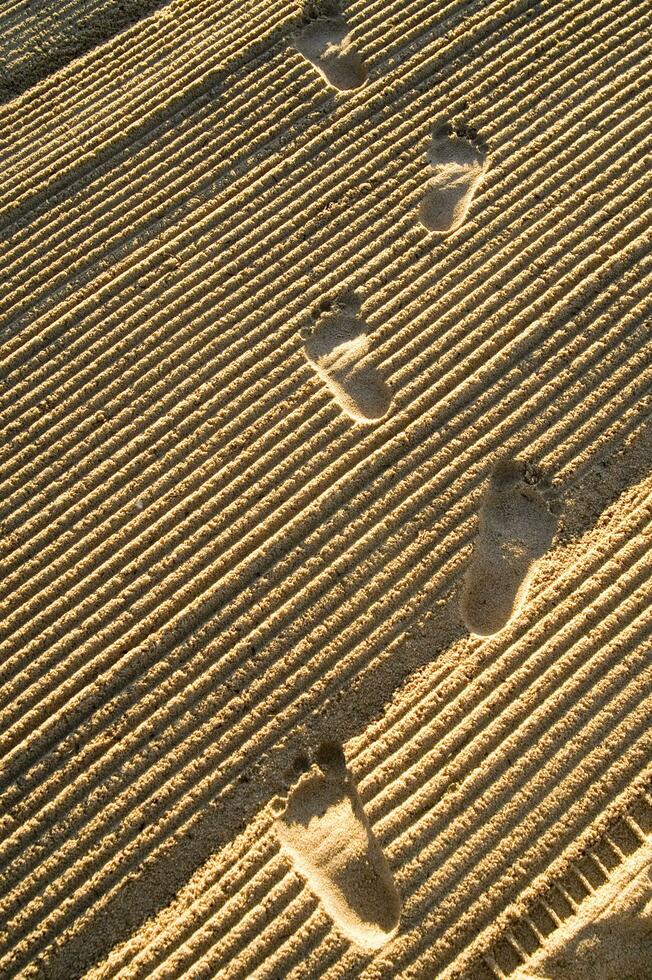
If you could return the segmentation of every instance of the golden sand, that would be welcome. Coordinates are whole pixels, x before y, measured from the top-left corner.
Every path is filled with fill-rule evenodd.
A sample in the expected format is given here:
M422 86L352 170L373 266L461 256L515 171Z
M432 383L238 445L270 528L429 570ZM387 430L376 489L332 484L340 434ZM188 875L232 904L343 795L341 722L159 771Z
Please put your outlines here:
M420 978L650 980L652 537L650 170L650 3L633 0L389 0L343 4L278 0L9 1L0 12L0 210L3 274L0 284L0 827L0 977L57 978Z

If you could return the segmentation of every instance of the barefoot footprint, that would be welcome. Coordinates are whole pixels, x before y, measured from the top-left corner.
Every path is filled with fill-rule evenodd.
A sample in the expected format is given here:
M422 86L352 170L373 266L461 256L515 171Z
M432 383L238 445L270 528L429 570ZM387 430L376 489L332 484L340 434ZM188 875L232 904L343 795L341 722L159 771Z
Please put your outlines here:
M294 38L292 42L297 51L315 66L325 80L333 87L340 90L352 90L361 86L366 82L367 74L363 60L351 45L347 24L340 15L312 19Z
M379 375L374 365L368 362L369 339L365 331L365 324L356 316L360 305L356 297L347 295L340 300L330 312L322 314L312 333L305 342L305 353L308 361L333 394L340 407L352 418L359 422L376 422L387 414L391 401L389 390Z
M483 150L472 142L451 131L449 127L441 127L434 132L431 146L428 152L428 160L433 169L433 175L421 204L420 221L428 230L445 234L452 232L460 226L466 217L473 196L488 165L488 158Z
M300 778L291 793L285 810L277 820L275 826L283 848L292 860L296 868L342 933L361 947L374 950L388 941L397 931L400 913L400 900L385 858L371 830L355 786L347 769L342 748L338 743L324 743L317 753L318 769L314 766Z
M479 515L479 531L471 561L465 577L461 600L462 617L469 630L475 634L488 636L497 633L518 611L525 601L534 563L550 548L556 527L556 520L542 495L525 481L525 466L520 460L501 462L495 469Z

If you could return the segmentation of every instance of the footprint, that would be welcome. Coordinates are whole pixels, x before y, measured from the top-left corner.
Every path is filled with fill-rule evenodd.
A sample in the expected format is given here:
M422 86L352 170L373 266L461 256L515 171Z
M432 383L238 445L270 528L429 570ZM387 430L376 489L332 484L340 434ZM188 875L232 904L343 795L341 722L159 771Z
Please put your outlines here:
M373 365L367 359L370 347L365 324L357 315L360 305L356 297L347 295L338 302L332 310L321 315L312 333L305 341L305 352L307 359L318 375L326 384L340 406L350 417L359 422L375 422L387 415L391 402L390 392Z
M534 563L550 548L556 527L556 520L542 495L525 481L525 465L521 460L501 462L495 469L480 512L478 536L462 590L461 609L463 620L472 633L488 636L497 633L518 612L525 600Z
M291 792L285 811L276 820L275 826L283 848L335 924L346 937L365 949L377 949L395 935L398 928L401 904L388 864L371 830L355 786L347 769L342 748L338 743L325 743L317 753L318 768L314 766L301 777Z
M472 141L454 132L448 127L441 127L434 132L431 145L427 155L434 172L423 199L420 210L420 222L430 231L447 234L460 227L466 216L474 194L488 165L488 156L482 148Z
M325 80L336 89L345 91L355 89L363 85L368 77L362 58L351 45L347 24L340 15L322 16L312 20L293 38L292 42L297 51L315 66Z

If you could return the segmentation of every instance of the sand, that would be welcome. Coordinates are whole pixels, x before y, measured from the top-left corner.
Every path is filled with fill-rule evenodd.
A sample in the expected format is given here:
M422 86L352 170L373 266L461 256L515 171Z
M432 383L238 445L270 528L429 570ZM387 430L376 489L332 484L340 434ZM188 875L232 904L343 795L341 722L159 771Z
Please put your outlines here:
M619 977L645 977L650 975L652 964L650 953L652 949L652 844L648 843L627 856L620 867L612 872L607 882L595 891L567 921L529 961L527 967L518 969L514 975L515 980L528 977L555 980L590 980L606 980Z
M62 978L518 978L650 977L651 741L652 320L650 306L650 3L516 0L303 4L277 0L144 2L13 0L0 11L0 215L4 274L0 283L0 861L0 976Z

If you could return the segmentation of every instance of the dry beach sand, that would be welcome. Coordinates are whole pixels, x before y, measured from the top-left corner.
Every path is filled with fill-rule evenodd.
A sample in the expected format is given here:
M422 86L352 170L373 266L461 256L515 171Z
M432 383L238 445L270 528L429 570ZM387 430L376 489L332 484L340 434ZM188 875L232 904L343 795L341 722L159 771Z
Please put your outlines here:
M530 960L526 967L519 968L514 975L514 980L549 978L560 980L584 980L650 976L650 950L652 942L652 847L649 843L628 856L621 868L613 872L608 882L586 901Z
M344 3L282 0L8 0L0 10L0 430L0 977L55 978L501 978L652 979L651 650L652 400L650 0L392 0Z

